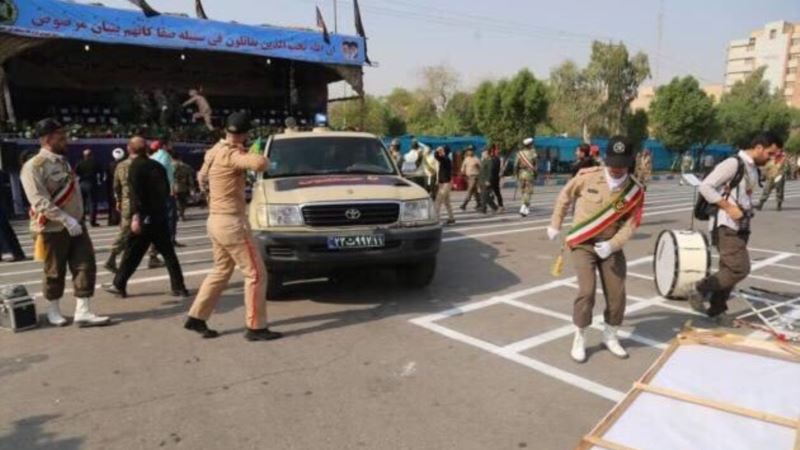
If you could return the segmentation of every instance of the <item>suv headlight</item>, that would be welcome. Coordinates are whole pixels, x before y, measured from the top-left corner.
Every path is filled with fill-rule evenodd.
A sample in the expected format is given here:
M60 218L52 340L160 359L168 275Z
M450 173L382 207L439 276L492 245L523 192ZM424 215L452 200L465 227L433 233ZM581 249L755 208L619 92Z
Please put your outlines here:
M431 222L436 220L434 216L434 209L432 200L428 199L423 199L419 200L409 201L402 202L401 207L400 222L405 225L413 224L421 222Z
M265 221L267 225L275 227L290 226L300 226L304 225L303 217L299 206L295 205L267 205L260 208L260 216L265 216L259 218Z

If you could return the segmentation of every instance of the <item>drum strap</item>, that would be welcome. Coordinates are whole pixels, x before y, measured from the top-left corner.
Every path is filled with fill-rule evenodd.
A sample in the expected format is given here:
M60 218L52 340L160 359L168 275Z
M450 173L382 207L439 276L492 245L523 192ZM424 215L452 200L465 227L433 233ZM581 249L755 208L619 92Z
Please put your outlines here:
M587 220L574 226L567 235L566 242L569 247L573 248L597 236L624 217L642 207L644 202L644 189L637 183L630 179L628 184L619 195L615 197L596 214Z

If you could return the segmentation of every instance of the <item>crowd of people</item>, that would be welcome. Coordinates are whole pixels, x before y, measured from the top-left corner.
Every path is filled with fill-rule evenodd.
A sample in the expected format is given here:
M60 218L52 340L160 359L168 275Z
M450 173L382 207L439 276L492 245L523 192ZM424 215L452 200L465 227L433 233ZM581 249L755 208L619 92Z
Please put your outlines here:
M97 210L92 204L98 171L89 150L73 170L66 158L68 132L56 119L41 120L35 127L41 149L25 163L20 176L23 188L31 207L31 231L34 235L35 258L43 262L43 296L48 301L47 320L52 326L66 326L69 322L61 313L60 305L64 294L67 268L71 272L76 304L73 322L80 327L108 326L114 323L111 317L93 314L90 302L95 293L97 265L87 225L97 225ZM224 138L207 152L197 179L201 190L208 195L209 216L208 227L214 258L214 268L202 285L188 314L185 329L199 333L205 339L220 335L206 325L236 266L242 270L245 282L246 326L245 338L251 341L273 340L282 336L266 327L266 270L252 239L245 211L245 174L248 170L263 171L267 165L266 157L248 152L244 147L253 123L246 113L234 113L227 119ZM104 290L119 297L127 297L127 284L149 249L153 268L153 258L160 254L168 271L171 284L171 295L185 299L190 297L176 252L176 222L185 212L185 197L190 188L181 185L194 180L194 176L172 152L168 141L149 141L142 136L135 135L129 139L126 151L114 149L112 196L113 208L119 220L119 233L105 267L115 274L113 282L101 285ZM4 221L3 237L14 236L12 228Z

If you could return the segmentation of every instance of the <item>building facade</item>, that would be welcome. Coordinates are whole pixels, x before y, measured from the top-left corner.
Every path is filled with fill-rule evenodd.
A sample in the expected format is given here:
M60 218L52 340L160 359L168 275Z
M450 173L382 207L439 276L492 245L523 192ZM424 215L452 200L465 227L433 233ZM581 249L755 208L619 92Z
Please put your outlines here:
M781 94L791 106L800 107L800 84L797 71L800 64L800 23L792 23L784 21L779 21L766 24L763 28L753 32L749 38L731 41L728 46L725 82L725 91L729 90L736 82L744 79L754 71L762 66L766 67L764 77L770 84L773 90Z

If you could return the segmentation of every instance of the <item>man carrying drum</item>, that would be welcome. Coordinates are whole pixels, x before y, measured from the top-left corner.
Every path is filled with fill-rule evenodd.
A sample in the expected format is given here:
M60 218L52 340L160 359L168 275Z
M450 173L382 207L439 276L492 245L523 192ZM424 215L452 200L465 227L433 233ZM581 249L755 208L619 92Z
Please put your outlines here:
M640 223L644 200L644 188L629 172L634 162L634 148L626 138L618 136L609 140L605 167L594 167L581 170L563 189L557 199L550 225L546 231L551 241L557 238L564 218L575 202L574 225L566 238L566 245L570 250L580 290L574 304L573 319L576 329L571 354L574 360L581 363L586 360L585 339L585 330L591 325L596 293L596 270L600 273L601 283L606 299L604 345L618 358L628 358L627 353L617 338L617 331L623 320L626 303L626 291L625 287L627 263L622 249Z
M782 140L771 133L763 133L754 139L749 149L740 151L736 157L729 158L718 165L703 181L699 187L699 192L708 203L719 207L716 216L711 218L710 225L713 243L718 247L720 259L718 272L699 281L688 294L688 299L693 309L706 314L717 326L734 327L736 322L727 313L727 302L734 287L748 276L750 271L750 259L747 247L750 234L750 221L753 216L753 191L758 182L758 167L763 167L783 146ZM705 302L709 302L710 307L706 310Z

